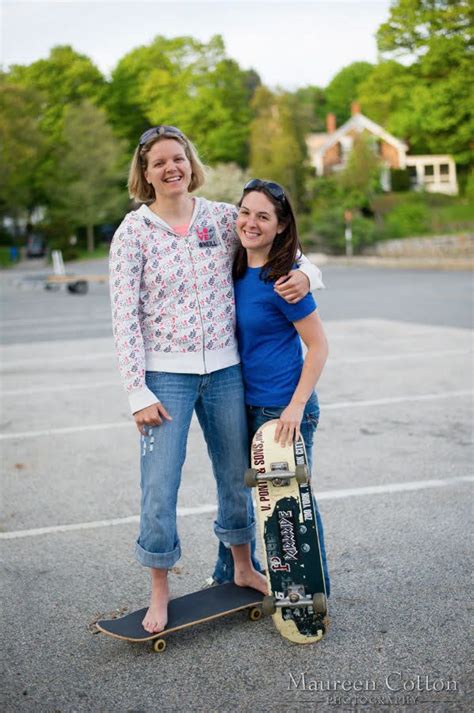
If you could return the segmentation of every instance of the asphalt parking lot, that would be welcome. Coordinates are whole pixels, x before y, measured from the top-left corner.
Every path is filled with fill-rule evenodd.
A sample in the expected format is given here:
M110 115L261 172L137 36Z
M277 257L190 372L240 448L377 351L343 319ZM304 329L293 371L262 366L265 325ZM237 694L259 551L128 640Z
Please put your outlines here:
M87 296L43 290L39 270L0 274L3 301L1 365L2 520L0 534L2 553L2 712L91 713L219 712L408 710L469 711L469 540L474 455L472 447L472 278L468 273L329 268L323 272L328 290L316 295L328 334L331 355L320 382L321 421L316 439L314 482L325 525L332 584L330 604L331 628L322 643L312 646L293 645L280 637L269 618L253 623L240 613L172 635L164 654L154 654L148 645L130 645L93 632L96 618L145 606L148 594L147 572L132 560L139 502L138 439L114 363L107 287L93 284ZM198 589L212 570L217 546L212 530L215 490L199 425L193 421L181 488L179 524L184 556L170 577L173 597ZM89 269L105 270L103 262Z

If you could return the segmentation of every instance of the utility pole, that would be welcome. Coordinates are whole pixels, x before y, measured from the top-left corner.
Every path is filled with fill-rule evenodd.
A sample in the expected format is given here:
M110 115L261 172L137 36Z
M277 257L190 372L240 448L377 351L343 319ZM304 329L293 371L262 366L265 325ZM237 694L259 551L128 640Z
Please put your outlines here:
M344 214L345 226L345 248L346 256L351 257L353 254L352 231L352 224L353 214L351 210L345 210Z

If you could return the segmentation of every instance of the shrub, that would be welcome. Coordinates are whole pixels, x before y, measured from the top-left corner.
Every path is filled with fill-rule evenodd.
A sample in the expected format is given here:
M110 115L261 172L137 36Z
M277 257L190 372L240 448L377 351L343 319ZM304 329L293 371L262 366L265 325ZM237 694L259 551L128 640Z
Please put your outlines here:
M10 267L19 260L19 253L18 249L13 246L0 246L0 268Z
M408 191L410 188L410 177L408 171L405 169L390 169L391 191L396 192Z
M385 216L383 231L384 238L397 238L414 236L426 234L429 231L430 225L428 208L425 203L409 203L397 205L392 211Z

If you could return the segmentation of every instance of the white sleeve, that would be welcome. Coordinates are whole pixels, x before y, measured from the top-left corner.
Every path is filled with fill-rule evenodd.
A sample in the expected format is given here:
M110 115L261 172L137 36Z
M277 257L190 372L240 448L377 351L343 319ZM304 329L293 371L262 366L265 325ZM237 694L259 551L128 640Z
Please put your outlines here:
M110 290L115 348L120 372L129 400L132 414L159 401L147 387L145 381L145 352L138 311L142 263L141 247L138 239L125 220L115 234L111 244L109 261L110 277Z
M306 275L310 282L310 291L313 291L317 289L325 289L325 286L322 280L322 271L314 264L302 253L297 258L298 269Z

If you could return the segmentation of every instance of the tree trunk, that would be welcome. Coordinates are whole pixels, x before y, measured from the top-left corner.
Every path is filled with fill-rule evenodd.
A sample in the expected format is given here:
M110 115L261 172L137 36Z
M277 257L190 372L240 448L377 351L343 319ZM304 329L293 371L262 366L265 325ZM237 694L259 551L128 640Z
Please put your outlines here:
M93 252L95 247L94 240L94 226L92 225L87 225L87 248L88 252L92 253Z

